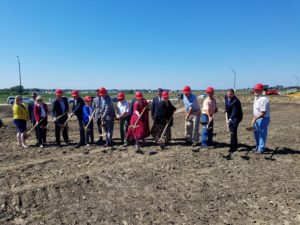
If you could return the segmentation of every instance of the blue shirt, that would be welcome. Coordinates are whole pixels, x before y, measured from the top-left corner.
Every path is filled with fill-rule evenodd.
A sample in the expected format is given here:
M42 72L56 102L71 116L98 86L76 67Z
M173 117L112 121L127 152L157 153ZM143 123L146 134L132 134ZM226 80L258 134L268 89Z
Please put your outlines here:
M185 109L186 113L187 112L192 108L192 113L196 112L200 110L200 107L198 103L197 98L194 94L190 94L190 96L189 97L183 96L183 101Z

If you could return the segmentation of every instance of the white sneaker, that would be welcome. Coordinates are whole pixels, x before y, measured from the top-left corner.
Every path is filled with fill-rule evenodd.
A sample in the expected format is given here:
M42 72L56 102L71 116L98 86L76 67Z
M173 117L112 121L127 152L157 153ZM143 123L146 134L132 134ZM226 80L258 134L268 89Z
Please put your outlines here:
M42 145L40 145L40 148L44 148L44 146Z
M91 145L87 144L85 145L88 147Z
M23 149L24 148L28 148L28 146L24 144L22 144Z

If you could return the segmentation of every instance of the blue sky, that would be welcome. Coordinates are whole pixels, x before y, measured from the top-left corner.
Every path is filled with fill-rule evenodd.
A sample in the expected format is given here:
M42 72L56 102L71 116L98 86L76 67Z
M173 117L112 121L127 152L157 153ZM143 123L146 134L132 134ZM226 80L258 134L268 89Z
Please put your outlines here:
M233 73L229 68L234 68L237 73L237 88L249 87L258 82L273 85L279 84L288 85L295 85L296 81L295 75L300 76L300 1L296 0L159 0L53 0L49 1L31 0L0 0L0 89L18 85L18 68L16 55L20 55L24 87L29 88L62 88L93 89L103 86L110 88L154 88L161 87L180 90L184 85L191 85L193 89L203 89L210 85L216 88L229 88L233 86Z

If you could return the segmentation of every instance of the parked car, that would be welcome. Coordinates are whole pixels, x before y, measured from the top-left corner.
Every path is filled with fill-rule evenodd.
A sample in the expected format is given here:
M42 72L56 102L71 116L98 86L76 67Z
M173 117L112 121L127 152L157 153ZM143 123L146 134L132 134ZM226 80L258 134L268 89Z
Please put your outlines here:
M13 96L9 96L7 99L7 104L9 104L13 105L14 103L15 97ZM32 99L27 97L23 97L23 103L28 104L33 103L33 100Z
M7 104L12 104L10 105L14 104L15 97L13 96L9 96L7 99Z

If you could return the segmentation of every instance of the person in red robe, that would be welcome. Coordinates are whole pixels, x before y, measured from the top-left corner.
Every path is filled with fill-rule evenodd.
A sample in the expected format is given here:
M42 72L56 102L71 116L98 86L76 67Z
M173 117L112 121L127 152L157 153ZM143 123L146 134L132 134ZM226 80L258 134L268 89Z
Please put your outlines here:
M145 138L149 136L150 135L149 118L149 113L148 102L143 97L142 93L140 92L136 92L135 96L136 100L133 107L132 117L131 118L130 123L127 134L127 140L131 141L134 140L137 151L139 153L141 152L140 147L140 143L145 144Z

